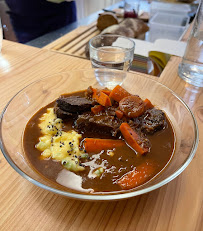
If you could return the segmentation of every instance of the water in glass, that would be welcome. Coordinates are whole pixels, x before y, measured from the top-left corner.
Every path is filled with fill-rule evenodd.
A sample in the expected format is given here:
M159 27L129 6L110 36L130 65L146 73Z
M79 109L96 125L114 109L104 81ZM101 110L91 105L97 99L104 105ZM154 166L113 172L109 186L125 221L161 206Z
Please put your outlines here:
M201 0L200 3L194 23L192 31L188 40L186 50L183 58L181 63L180 63L178 72L180 77L190 84L200 87L203 87L203 4Z

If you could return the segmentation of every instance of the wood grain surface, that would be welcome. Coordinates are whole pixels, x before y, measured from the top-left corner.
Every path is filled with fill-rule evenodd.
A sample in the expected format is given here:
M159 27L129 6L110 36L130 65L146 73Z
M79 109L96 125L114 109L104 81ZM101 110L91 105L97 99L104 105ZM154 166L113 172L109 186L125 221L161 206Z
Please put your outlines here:
M177 70L180 58L172 57L160 78L155 78L167 86L180 96L189 106L192 110L198 123L200 136L198 149L194 158L184 172L171 182L161 188L144 195L120 201L108 202L87 202L70 199L57 195L37 187L20 176L7 162L1 153L0 155L0 230L29 231L37 230L41 231L60 230L69 230L73 231L80 230L118 230L149 231L201 231L203 226L203 188L202 184L203 174L203 157L202 153L203 147L203 88L198 88L188 84L178 77ZM0 110L2 111L11 97L24 87L35 80L50 75L60 72L64 72L76 69L87 69L91 68L89 61L82 59L20 44L4 40L3 43L2 55L0 57ZM142 74L136 73L136 75L144 75Z

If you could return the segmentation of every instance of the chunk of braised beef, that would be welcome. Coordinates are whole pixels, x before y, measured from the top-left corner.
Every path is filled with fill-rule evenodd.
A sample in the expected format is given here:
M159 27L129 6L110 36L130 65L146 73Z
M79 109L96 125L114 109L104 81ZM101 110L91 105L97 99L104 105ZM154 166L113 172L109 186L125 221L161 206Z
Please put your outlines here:
M75 122L74 126L79 132L84 133L92 132L97 134L105 134L110 135L115 137L119 135L119 128L121 124L121 121L117 120L114 116L106 115L105 113L97 115L93 115L92 113L88 113L88 112L78 116L77 120Z
M151 147L151 144L149 140L146 136L147 135L140 131L142 130L139 129L135 129L137 134L139 135L140 141L139 143L138 141L139 146L140 144L142 148L147 148L149 151Z
M118 109L117 106L113 106L106 108L104 112L102 113L108 116L115 116L116 114L116 110Z
M64 97L62 96L56 100L57 104L57 106L62 110L71 113L81 113L86 111L90 111L90 110L92 106L93 105L91 100L89 100L86 98L78 96L74 96Z
M140 128L140 124L141 124L140 120L136 119L128 119L127 121L131 128L134 128L132 129L137 130L137 128Z
M152 108L153 109L148 109L143 115L137 118L136 117L135 123L139 124L140 130L147 134L152 134L157 131L163 129L167 126L167 124L164 112L163 111L158 109Z
M67 112L61 109L56 105L54 107L54 112L57 116L57 118L60 118L65 120L66 119L75 117L73 116L75 115L69 112Z

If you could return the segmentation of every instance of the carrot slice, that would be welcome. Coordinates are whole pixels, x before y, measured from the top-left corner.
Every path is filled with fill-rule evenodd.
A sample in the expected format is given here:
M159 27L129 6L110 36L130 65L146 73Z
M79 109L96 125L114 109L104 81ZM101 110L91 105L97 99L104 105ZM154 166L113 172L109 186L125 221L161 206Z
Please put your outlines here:
M98 89L92 88L93 94L92 93L92 98L96 100L97 101L99 97L100 92L99 91Z
M153 176L155 173L155 172L157 165L151 161L149 160L139 166L133 170L127 173L118 180L117 183L123 189L131 189L140 185L144 183L149 180L149 178Z
M98 103L102 105L102 106L106 106L107 107L108 106L112 106L111 101L109 97L109 96L102 92L101 91L98 101Z
M122 118L124 113L122 111L118 110L115 112L115 113L118 118L121 119Z
M146 98L144 101L144 104L145 110L150 109L154 107L150 100Z
M104 107L100 105L95 105L95 106L91 108L91 110L94 114L98 114L100 112L104 110Z
M149 148L141 146L143 145L141 144L143 144L141 139L139 135L130 127L128 123L122 123L120 127L120 130L122 134L129 146L133 148L133 149L141 154L144 154L148 152L149 150Z
M145 108L144 106L144 102L140 97L136 95L131 95L133 96L128 96L122 99L119 103L119 108L127 117L134 118L139 116L144 113Z
M130 96L132 95L119 85L117 85L111 92L109 96L111 98L118 102L124 98L125 97Z
M101 91L97 89L93 89L92 88L93 92L92 98L96 100L100 105L108 107L106 106L112 106L111 101L108 95Z
M102 92L109 96L111 92L110 90L106 90L104 89L100 91L102 91Z
M86 152L89 153L95 153L99 152L103 150L108 150L108 149L112 150L113 148L120 147L126 144L125 143L125 142L121 140L104 139L94 138L85 138L84 141L84 147Z

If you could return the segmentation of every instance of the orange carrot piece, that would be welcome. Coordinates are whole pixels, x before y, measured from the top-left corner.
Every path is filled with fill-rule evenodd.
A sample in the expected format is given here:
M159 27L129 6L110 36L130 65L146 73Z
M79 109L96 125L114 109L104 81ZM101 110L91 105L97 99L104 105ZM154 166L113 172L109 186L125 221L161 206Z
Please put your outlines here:
M109 96L111 98L118 102L125 97L130 96L132 95L119 85L117 85L111 92Z
M108 106L112 106L111 101L108 95L97 89L91 89L93 90L93 94L92 98L96 100L100 105L108 107Z
M103 106L107 106L105 107L112 106L111 101L109 97L109 96L102 92L101 91L98 99L98 103L102 105Z
M127 117L134 118L139 116L143 114L145 110L144 103L144 102L140 97L136 95L131 95L133 96L128 96L123 98L119 103L119 108Z
M150 109L154 107L150 100L146 98L144 101L145 109L145 110Z
M98 89L92 88L93 94L92 93L92 98L96 100L97 101L99 97L99 93Z
M133 170L127 173L118 180L117 183L123 189L128 190L126 189L131 189L140 185L144 183L150 179L155 173L156 167L157 167L156 164L149 160L139 166Z
M103 111L104 107L100 105L95 105L95 106L91 108L91 110L94 114L98 114L99 112Z
M109 96L111 92L110 90L106 90L104 89L100 91L102 91L102 92Z
M104 139L94 138L85 138L84 141L84 147L86 152L89 153L95 153L99 152L103 150L112 150L113 148L120 147L126 144L125 143L125 142L121 140Z
M150 149L141 146L142 142L138 134L131 128L129 124L125 123L122 123L120 127L120 130L122 134L129 146L133 148L133 149L141 154L144 154L148 152L149 150Z
M118 110L115 112L115 113L118 118L121 119L122 118L124 113L122 111Z

